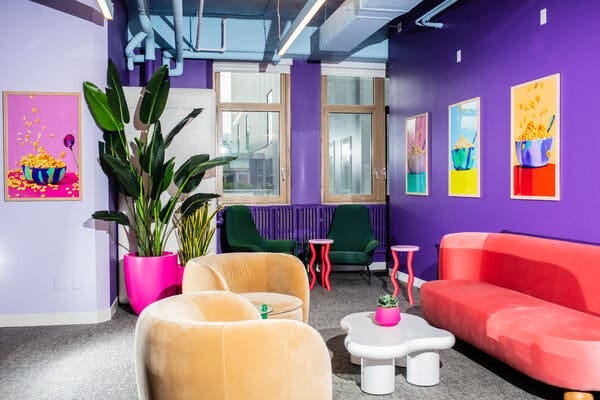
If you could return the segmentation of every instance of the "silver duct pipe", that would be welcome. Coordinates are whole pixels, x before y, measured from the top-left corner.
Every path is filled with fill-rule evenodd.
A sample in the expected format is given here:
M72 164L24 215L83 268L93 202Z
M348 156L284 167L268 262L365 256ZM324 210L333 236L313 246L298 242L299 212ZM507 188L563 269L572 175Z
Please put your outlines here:
M133 70L134 62L138 62L146 60L155 60L154 31L152 27L145 0L137 0L138 14L142 31L138 32L128 43L125 50L127 61L127 66L129 70ZM134 54L134 50L143 40L145 40L145 53L142 59Z
M203 15L204 0L199 0L199 3L197 17L197 33L195 49L198 50L200 47L200 43L201 23Z
M446 0L437 6L417 19L415 22L416 25L437 28L439 29L443 27L443 23L430 22L430 19L443 11L458 1L459 0Z
M169 76L181 76L183 73L183 5L182 7L183 0L172 0L173 12L173 16L175 40L175 68L172 69L169 67ZM173 57L164 57L164 51L163 54L163 65L170 66L170 59Z

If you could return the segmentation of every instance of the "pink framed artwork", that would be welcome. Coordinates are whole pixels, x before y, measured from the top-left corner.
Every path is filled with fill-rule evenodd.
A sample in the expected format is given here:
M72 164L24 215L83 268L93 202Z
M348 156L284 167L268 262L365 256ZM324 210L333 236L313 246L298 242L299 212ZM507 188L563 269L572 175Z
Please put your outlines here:
M406 154L406 187L405 193L409 195L418 195L429 196L428 177L429 173L428 168L429 161L428 152L428 145L429 141L428 134L428 113L407 117L405 126L406 146L405 150Z
M4 165L5 197L6 201L81 200L81 184L80 171L81 161L80 130L80 93L9 92L3 92L4 114Z

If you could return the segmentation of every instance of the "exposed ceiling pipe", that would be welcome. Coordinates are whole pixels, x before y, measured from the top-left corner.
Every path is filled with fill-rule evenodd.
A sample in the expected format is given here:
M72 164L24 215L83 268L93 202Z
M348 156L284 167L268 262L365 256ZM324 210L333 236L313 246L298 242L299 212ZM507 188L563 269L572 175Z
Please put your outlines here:
M173 16L175 40L175 68L169 68L169 76L179 76L183 74L183 4L182 6L183 0L172 0L173 12ZM163 57L163 65L170 65L170 58Z
M203 59L226 60L255 61L264 61L266 57L272 57L274 61L276 58L273 53L267 53L252 51L238 51L216 52L197 52L189 50L184 50L183 55L185 59ZM173 56L170 51L165 50L163 53L163 57L169 60L173 58Z
M404 14L413 8L423 0L346 0L331 14L319 28L319 50L324 51L348 53L372 36L392 20Z
M430 22L430 19L443 11L458 1L459 0L445 0L437 6L432 9L417 19L415 22L416 25L437 28L439 29L443 27L443 23L435 22Z
M197 32L195 49L198 50L199 47L200 49L200 44L201 24L202 18L203 16L204 0L199 0L199 3L197 15Z
M127 66L129 70L133 70L133 66L134 62L140 61L140 57L135 57L133 50L145 39L145 49L144 60L154 60L155 56L154 31L152 27L145 0L137 0L138 14L142 31L138 32L128 43L126 47Z
M139 56L134 53L134 49L146 38L147 34L141 30L129 41L125 49L125 52L127 60L127 67L130 71L134 69L134 62L143 62L145 57L141 54L141 60Z

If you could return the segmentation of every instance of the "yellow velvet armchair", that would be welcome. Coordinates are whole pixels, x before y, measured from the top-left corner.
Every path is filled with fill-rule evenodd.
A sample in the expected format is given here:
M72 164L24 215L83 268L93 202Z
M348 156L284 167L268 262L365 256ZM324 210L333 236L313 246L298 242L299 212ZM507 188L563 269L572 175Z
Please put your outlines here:
M304 265L298 258L287 254L275 253L262 253L231 253L207 255L191 259L185 266L182 288L182 293L189 293L208 290L225 290L240 294L255 305L267 304L272 312L267 316L271 319L292 319L308 322L310 300L308 278Z
M306 323L290 320L263 320L255 306L241 296L225 291L207 291L169 297L149 305L140 315L136 325L135 336L136 360L135 364L139 398L145 400L328 400L332 399L332 383L331 364L328 350L320 334Z

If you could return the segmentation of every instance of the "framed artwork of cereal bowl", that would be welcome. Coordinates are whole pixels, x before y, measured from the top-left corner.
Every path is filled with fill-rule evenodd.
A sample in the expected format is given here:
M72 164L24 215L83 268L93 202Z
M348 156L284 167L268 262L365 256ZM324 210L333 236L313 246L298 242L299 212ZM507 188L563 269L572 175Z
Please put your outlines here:
M425 196L429 195L428 178L429 151L428 150L429 139L428 134L428 113L423 113L406 119L405 128L406 146L405 150L406 158L406 194L413 195L420 195Z
M480 174L481 162L480 145L482 138L482 134L480 130L480 98L478 97L450 105L448 113L449 117L448 182L449 196L470 197L480 197Z
M560 200L560 74L556 74L511 87L511 199Z
M80 129L80 93L16 92L3 92L4 114L4 166L5 200L10 201L75 200L81 200L80 166L81 162Z

